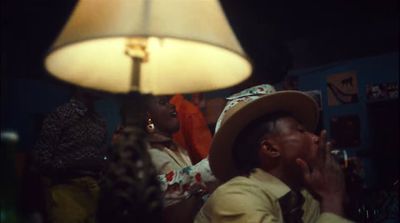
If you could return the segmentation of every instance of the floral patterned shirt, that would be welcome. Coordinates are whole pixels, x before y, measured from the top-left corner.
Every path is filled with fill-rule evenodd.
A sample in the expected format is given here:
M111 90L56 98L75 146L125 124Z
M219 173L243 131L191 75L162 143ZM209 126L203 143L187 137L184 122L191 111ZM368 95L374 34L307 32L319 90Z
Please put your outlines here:
M160 175L158 177L161 185L161 189L164 194L164 206L166 207L177 203L188 198L194 194L199 192L204 193L203 198L205 200L208 196L206 183L216 181L216 179L212 173L210 169L207 157L195 165L182 168L182 169L171 171L166 174Z

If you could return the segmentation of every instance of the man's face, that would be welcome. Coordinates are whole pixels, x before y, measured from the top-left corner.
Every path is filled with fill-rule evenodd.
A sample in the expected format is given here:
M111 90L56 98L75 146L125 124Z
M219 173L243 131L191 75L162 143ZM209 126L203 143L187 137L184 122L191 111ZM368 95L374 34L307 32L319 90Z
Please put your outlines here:
M291 117L281 117L276 122L276 127L277 133L271 136L271 140L272 139L276 148L279 152L281 161L290 168L299 169L296 163L296 159L300 158L310 163L314 163L317 158L319 137L316 135L308 131L295 119Z

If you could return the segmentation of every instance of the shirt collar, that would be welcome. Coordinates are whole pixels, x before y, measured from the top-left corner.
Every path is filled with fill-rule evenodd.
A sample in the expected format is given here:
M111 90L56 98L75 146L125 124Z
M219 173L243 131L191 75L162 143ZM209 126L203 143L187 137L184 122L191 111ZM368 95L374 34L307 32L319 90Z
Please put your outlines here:
M256 168L254 172L250 174L249 178L260 182L260 187L264 190L269 191L267 192L271 193L278 199L282 197L291 190L288 186L276 177L262 170L263 169Z

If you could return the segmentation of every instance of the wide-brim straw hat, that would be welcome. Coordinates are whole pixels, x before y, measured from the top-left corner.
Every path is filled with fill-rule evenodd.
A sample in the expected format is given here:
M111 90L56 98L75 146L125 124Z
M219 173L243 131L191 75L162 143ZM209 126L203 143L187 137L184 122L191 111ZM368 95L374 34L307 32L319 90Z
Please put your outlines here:
M277 112L286 112L290 114L305 127L308 131L314 131L318 122L319 114L318 104L312 97L303 92L294 90L276 91L271 85L263 84L242 91L227 98L228 102L218 120L216 126L216 131L212 143L209 156L210 167L215 176L220 180L225 181L235 176L239 175L239 170L235 167L232 154L232 149L238 135L244 128L254 120L263 116ZM245 153L247 148L242 148L241 152Z

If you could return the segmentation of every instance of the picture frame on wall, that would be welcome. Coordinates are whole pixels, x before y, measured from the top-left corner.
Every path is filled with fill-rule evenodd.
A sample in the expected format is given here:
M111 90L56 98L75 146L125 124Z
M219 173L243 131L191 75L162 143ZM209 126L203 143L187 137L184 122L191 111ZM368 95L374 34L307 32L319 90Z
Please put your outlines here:
M366 87L366 97L368 101L387 100L393 99L397 99L399 94L398 89L398 82L391 82L389 83L369 84Z
M354 71L347 71L349 72L344 72L331 75L327 77L327 84L328 106L335 106L345 104L357 103L359 99L358 96L358 92L357 73Z

